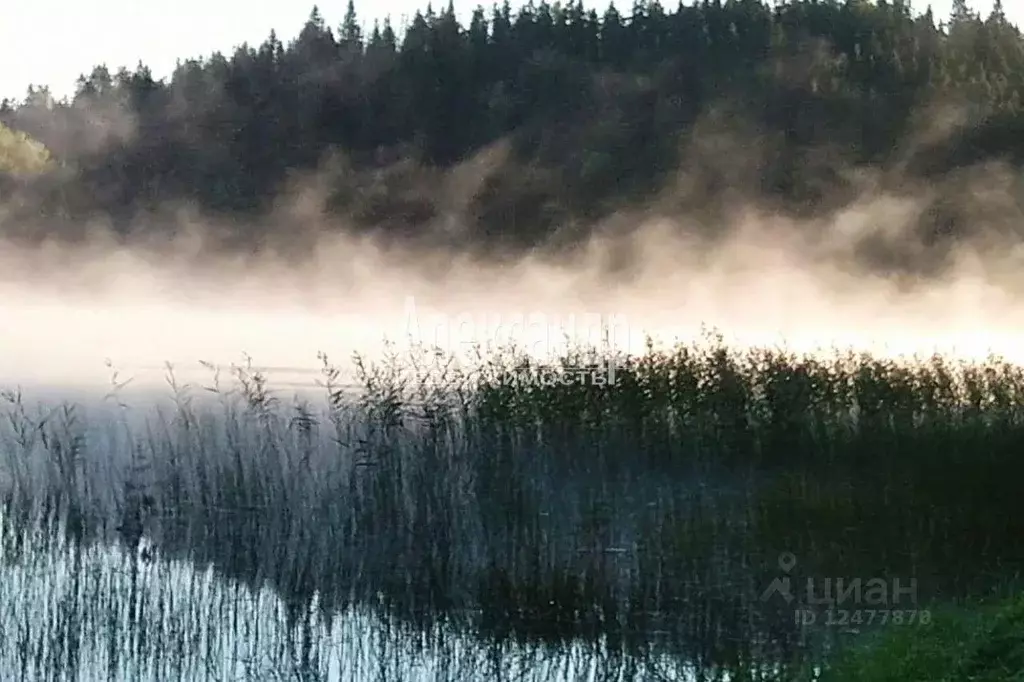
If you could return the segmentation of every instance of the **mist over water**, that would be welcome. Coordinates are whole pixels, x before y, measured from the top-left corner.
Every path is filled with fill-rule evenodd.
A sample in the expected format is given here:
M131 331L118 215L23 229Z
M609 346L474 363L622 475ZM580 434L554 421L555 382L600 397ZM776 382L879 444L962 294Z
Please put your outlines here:
M797 352L851 348L888 356L935 353L982 360L990 353L1024 362L1024 294L1020 229L1024 215L1018 172L1001 163L983 163L929 179L909 171L916 154L949 139L970 122L958 108L925 108L919 131L904 141L901 159L887 168L829 168L845 178L845 196L828 198L802 218L785 215L754 189L760 156L771 152L769 143L712 111L700 119L689 136L687 161L642 208L623 211L586 230L569 226L524 255L480 256L460 231L472 218L465 207L485 178L499 171L502 144L494 145L447 172L438 183L439 219L415 239L388 239L357 231L327 209L331 162L284 188L271 215L244 230L179 204L140 214L128 238L99 222L79 225L73 240L58 226L41 246L0 243L0 385L107 389L114 369L137 386L162 386L169 362L181 381L203 381L212 374L200 362L226 367L249 357L279 387L313 386L321 352L344 368L354 351L379 358L387 340L399 351L411 341L459 353L511 342L536 355L559 353L566 341L643 352L648 335L660 343L699 340L705 328L715 328L734 346L783 344ZM924 226L937 204L969 226L946 235ZM724 194L705 189L710 182L728 186Z
M555 256L543 253L511 263L486 262L459 254L389 247L344 236L322 236L308 255L300 259L271 256L197 258L195 245L113 247L99 241L88 247L5 248L1 295L0 376L4 385L108 389L114 369L137 385L161 385L169 362L182 382L212 378L200 361L227 368L248 356L280 387L313 386L322 351L336 364L347 365L353 352L379 358L388 341L397 352L412 341L457 353L511 342L535 356L561 352L565 341L642 352L648 335L660 343L699 340L704 327L717 328L734 346L783 344L804 353L837 346L887 355L943 353L977 360L992 352L1021 361L1023 308L1013 266L1018 256L1012 249L957 246L939 272L922 275L866 265L860 256L866 234L873 236L884 228L898 246L913 203L883 197L858 203L814 225L798 225L750 207L736 211L726 238L711 242L695 237L687 220L625 215L574 250Z

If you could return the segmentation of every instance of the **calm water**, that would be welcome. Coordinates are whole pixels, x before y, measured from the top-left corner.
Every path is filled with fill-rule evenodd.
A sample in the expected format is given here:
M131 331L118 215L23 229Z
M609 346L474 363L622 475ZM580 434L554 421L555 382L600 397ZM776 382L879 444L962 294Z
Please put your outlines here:
M25 410L0 423L0 481L10 490L15 479L33 489L58 482L57 509L83 511L93 531L84 545L53 545L66 531L21 535L10 517L0 576L0 679L226 679L409 680L432 679L701 679L750 667L777 672L783 662L811 666L829 647L867 628L798 623L797 611L809 605L764 597L775 579L828 580L805 552L784 566L788 541L757 535L755 495L772 484L771 476L706 464L668 474L639 462L662 438L609 430L598 437L554 432L482 433L482 424L453 422L429 427L415 420L390 433L354 407L335 423L321 412L315 427L297 427L292 399L297 381L316 412L326 405L313 373L271 371L272 387L281 390L273 419L250 415L201 388L210 372L176 375L196 388L188 420L166 390L131 385L104 400L102 387L75 391L28 387ZM141 521L138 545L125 537L132 502L149 492L159 500ZM881 574L846 558L839 575L869 579ZM23 442L44 416L53 429L50 442ZM900 568L880 576L883 580L917 578ZM53 410L57 400L75 400L75 410ZM76 473L65 478L61 452Z

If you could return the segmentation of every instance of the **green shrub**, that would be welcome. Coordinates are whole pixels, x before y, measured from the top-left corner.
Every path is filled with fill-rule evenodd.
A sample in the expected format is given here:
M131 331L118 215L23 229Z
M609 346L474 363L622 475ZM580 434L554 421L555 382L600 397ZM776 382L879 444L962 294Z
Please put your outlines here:
M0 123L0 176L5 175L16 177L34 175L43 172L51 167L52 161L50 154L46 147L22 132L13 130Z
M821 682L1010 682L1024 680L1024 597L1018 596L1001 604L941 609L937 612L931 626L891 627L845 651L822 678Z

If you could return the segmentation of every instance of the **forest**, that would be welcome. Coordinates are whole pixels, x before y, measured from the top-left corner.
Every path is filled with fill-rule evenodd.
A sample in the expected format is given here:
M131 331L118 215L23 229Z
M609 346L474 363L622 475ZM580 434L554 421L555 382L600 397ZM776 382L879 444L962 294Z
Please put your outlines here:
M902 0L793 0L770 6L756 0L707 0L669 10L656 1L637 1L628 11L611 4L602 13L576 2L476 7L468 26L461 25L452 3L440 12L429 5L403 27L386 20L363 25L352 2L340 26L329 27L315 6L296 40L284 45L273 31L262 44L180 61L172 77L161 81L143 64L115 71L101 64L79 78L74 95L56 102L46 85L29 86L25 99L0 103L0 124L44 145L47 164L30 155L31 174L8 161L0 183L0 229L8 239L77 238L97 220L122 237L172 230L174 212L184 206L230 226L228 238L253 249L287 226L266 218L290 191L314 186L334 228L401 238L446 239L449 246L513 251L574 242L600 221L630 206L667 214L701 215L707 225L738 196L784 214L814 217L836 209L861 191L855 170L872 169L891 192L925 183L961 182L960 169L996 162L1014 170L1024 159L1024 41L997 1L987 17L957 0L948 19L914 11ZM938 202L920 229L929 244L952 240L969 229L962 206Z

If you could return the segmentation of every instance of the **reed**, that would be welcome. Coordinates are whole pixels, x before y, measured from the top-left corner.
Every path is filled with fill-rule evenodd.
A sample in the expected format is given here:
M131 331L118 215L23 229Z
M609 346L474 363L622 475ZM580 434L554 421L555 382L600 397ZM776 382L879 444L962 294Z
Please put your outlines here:
M702 670L763 671L817 656L835 634L797 627L785 606L764 603L762 591L777 576L780 551L799 556L798 576L878 576L918 580L921 598L940 601L984 593L1017 579L1023 559L1019 485L1024 469L1024 369L997 359L972 364L939 357L889 360L837 350L800 356L783 348L736 350L712 335L698 343L656 348L639 357L616 355L614 384L579 379L606 371L610 358L593 349L579 348L547 367L509 347L468 367L433 349L419 348L374 362L353 358L361 390L345 390L339 368L322 356L321 399L289 399L273 391L268 378L244 362L203 390L180 385L168 368L169 406L132 416L116 380L105 414L84 405L29 406L17 392L7 392L0 434L4 574L26 576L30 566L49 575L31 598L0 592L2 631L23 633L0 646L0 669L19 660L20 642L65 641L85 620L107 618L116 632L167 640L158 628L180 604L179 637L201 638L199 623L253 622L269 588L285 614L268 636L277 643L315 615L322 635L359 614L388 629L470 638L499 647L597 646L607 667L653 665L664 656ZM199 661L218 657L192 639L159 656ZM32 598L65 609L74 622L31 620ZM131 665L157 666L156 652L140 644ZM36 671L60 669L48 648L31 663ZM92 642L92 662L113 660ZM174 587L172 575L188 574L188 589Z

